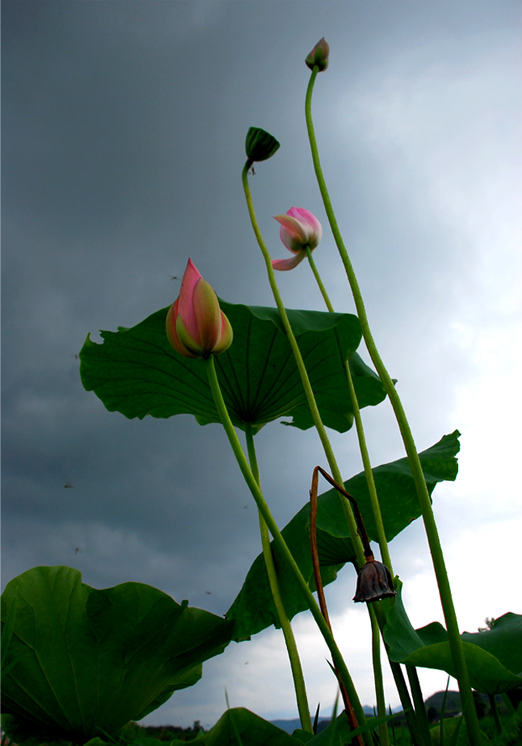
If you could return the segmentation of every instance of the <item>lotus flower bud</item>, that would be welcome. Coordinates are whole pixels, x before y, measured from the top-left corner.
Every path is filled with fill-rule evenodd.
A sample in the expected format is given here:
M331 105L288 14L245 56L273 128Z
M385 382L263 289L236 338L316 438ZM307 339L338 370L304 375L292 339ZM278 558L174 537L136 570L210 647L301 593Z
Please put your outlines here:
M316 248L322 237L322 227L318 219L310 212L303 208L291 207L286 214L273 216L280 224L280 238L287 249L296 256L285 260L272 260L273 269L284 271L292 269L300 263L306 256L306 245L312 251Z
M268 160L279 148L280 144L271 134L260 128L250 127L247 134L246 139L245 146L247 158L253 162Z
M356 602L372 602L397 595L393 585L393 581L389 569L382 563L374 559L373 555L366 557L366 562L359 572L357 580L356 593L353 599Z
M329 46L323 37L314 47L310 53L306 58L305 63L312 71L315 65L318 67L319 72L326 70L329 63Z
M229 321L220 308L216 294L209 283L205 281L189 259L183 278L179 297L172 305L167 313L166 324L166 333L171 346L180 354L188 358L208 357L212 354L217 355L226 351L233 341L233 332Z

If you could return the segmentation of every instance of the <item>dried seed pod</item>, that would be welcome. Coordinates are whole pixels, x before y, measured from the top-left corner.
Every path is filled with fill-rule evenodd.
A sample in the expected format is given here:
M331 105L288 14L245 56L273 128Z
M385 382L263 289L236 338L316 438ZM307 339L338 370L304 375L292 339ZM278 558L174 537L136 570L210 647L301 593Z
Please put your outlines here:
M358 602L372 602L398 595L394 589L391 574L388 568L382 563L374 559L373 555L366 557L366 563L361 569L358 574L356 592L353 601Z

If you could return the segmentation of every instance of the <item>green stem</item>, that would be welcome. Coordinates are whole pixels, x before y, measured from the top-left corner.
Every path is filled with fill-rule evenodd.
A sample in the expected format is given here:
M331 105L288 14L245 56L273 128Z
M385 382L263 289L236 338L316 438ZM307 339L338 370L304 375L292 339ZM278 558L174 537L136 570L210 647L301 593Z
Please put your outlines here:
M387 565L393 577L393 569L379 503L359 406L348 361L345 364L347 382L351 401L361 455L364 467L382 560ZM409 667L414 672L418 686L414 693L422 704L422 710L420 714L418 724L416 713L412 706L408 691L399 665L390 662L401 701L414 742L429 744L429 732L427 738L425 726L422 716L425 711L420 686L414 667ZM382 668L380 662L380 632L375 609L368 604L372 626L372 641L374 677L376 690L377 709L379 717L385 715L384 689L382 679ZM311 268L329 312L334 312L333 307L312 256L312 252L307 245L306 252ZM388 738L388 731L385 724L381 729L386 731L386 737L381 736L382 741ZM411 681L413 673L409 671Z
M345 372L356 428L360 451L369 492L370 500L377 533L377 538L383 563L388 567L393 578L393 570L381 512L368 450L365 435L361 414L348 360L345 363ZM334 312L333 306L327 293L308 246L306 250L309 263L329 312Z
M423 740L425 744L431 744L431 739L429 725L423 696L416 668L412 665L406 665L406 669L409 681L416 713L417 719Z
M478 719L474 705L469 676L445 563L429 494L411 430L395 386L379 354L372 336L361 292L337 223L321 168L311 113L311 104L313 88L318 69L315 65L310 78L306 95L305 114L315 173L332 232L344 266L352 292L366 345L374 366L386 389L396 417L409 461L420 505L446 623L450 648L456 671L462 705L471 746L481 746L482 740Z
M276 611L283 634L289 658L295 691L298 710L302 729L313 734L313 729L308 702L304 677L295 637L283 602L271 549L268 528L265 520L259 510L259 520L262 548L270 587ZM251 425L247 425L246 433L247 449L251 471L260 487L260 478Z
M334 662L338 669L349 694L359 725L364 724L366 720L361 704L346 665L333 636L310 589L284 539L270 511L259 486L251 470L240 443L224 401L215 368L213 355L204 360L210 386L216 407L230 444L246 483L262 516L265 521L274 540L291 569L299 586L305 597L313 617L330 651ZM365 737L365 741L371 746L371 739Z
M393 576L393 569L379 503L360 410L348 360L345 360L345 372L356 428L371 504L382 560ZM372 660L376 693L377 708L378 716L382 717L386 715L380 648L381 633L373 607L368 605L372 629ZM311 249L306 245L307 258L329 312L334 313L334 309L313 259ZM387 745L389 741L387 724L380 725L381 743Z
M328 310L331 313L335 312L331 302L321 278L316 266L312 254L312 252L307 244L304 248L305 249L310 266Z
M367 604L371 622L372 638L372 661L375 685L377 708L377 713L379 717L384 717L386 712L383 677L382 672L380 643L381 637L376 615L371 605ZM387 724L386 722L379 724L380 746L389 746L389 736Z
M413 746L430 746L431 741L425 742L417 718L400 664L393 661L388 657L390 666L394 679L403 709L404 714L411 737ZM374 604L373 608L382 635L386 623L386 618L383 610L379 604ZM385 645L387 651L386 642Z
M242 181L251 223L265 261L269 282L283 325L296 362L312 417L326 456L333 478L338 484L342 484L342 476L337 464L333 451L320 415L302 356L291 326L278 289L269 253L264 242L257 220L254 209L248 181L249 161L247 161L242 173ZM350 504L345 500L341 501L352 539L358 561L361 567L365 562L362 544L358 535L355 519Z
M500 717L495 695L490 693L488 696L490 705L491 713L493 717L497 731L500 734L503 730L502 723Z
M411 699L400 664L392 661L388 658L403 710L404 714L411 738L414 746L431 746L430 742L427 744L423 741L418 722L417 716L412 704Z

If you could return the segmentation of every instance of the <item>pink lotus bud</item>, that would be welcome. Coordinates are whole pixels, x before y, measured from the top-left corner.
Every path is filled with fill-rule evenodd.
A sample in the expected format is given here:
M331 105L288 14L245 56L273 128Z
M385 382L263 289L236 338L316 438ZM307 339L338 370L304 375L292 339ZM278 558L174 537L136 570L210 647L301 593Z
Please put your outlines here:
M273 269L284 271L292 269L300 263L306 256L306 245L312 251L316 248L322 237L322 228L318 219L310 212L303 208L291 207L285 215L278 215L273 217L281 224L280 237L283 243L295 256L285 260L272 260Z
M179 297L172 305L167 313L166 324L166 334L171 345L179 354L190 358L207 357L212 354L217 355L225 352L232 343L233 333L230 323L220 308L216 294L208 282L204 280L189 258L183 278Z
M305 61L307 66L312 70L317 65L319 72L326 70L329 63L329 46L323 37L315 46L308 56L307 56Z

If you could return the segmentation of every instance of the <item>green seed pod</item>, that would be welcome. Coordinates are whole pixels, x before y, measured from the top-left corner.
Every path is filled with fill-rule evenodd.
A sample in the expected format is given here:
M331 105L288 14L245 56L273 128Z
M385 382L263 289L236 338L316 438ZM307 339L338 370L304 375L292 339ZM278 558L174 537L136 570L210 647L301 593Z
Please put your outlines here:
M254 162L268 160L279 149L280 144L271 134L260 128L250 127L247 134L245 144L246 154L249 159Z

